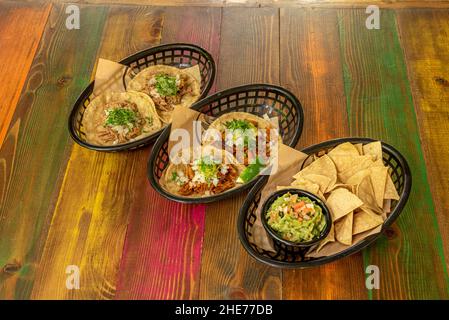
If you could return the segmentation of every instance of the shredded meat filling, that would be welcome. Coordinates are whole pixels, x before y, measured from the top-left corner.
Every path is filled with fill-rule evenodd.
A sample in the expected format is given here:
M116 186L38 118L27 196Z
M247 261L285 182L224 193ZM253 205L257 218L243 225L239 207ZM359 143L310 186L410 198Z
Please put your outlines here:
M134 138L142 134L142 128L145 124L145 120L139 112L136 104L132 102L128 101L123 101L121 102L115 102L111 103L106 106L106 110L121 109L128 109L133 111L136 116L136 121L128 127L104 125L102 130L99 133L100 139L106 143L111 143L118 144L127 142Z
M265 151L265 155L268 159L270 156L270 130L268 127L266 130ZM243 163L246 167L249 163L249 158L248 145L244 145L243 148ZM223 132L222 135L222 148L225 149L226 147L226 139L225 132ZM237 147L234 143L233 148L233 153L234 157L237 157ZM256 139L256 150L253 150L257 152L259 147L258 145L259 143L258 139Z
M235 182L238 176L238 172L237 168L233 165L228 165L228 171L224 175L220 170L217 175L218 181L216 185L212 183L200 183L194 184L190 182L194 175L193 170L189 164L186 171L186 175L189 179L189 182L184 183L179 189L179 193L184 196L189 196L193 194L199 194L204 195L207 191L211 194L216 194L221 193L235 186Z
M171 111L174 109L174 105L180 104L184 95L192 93L192 88L189 77L184 74L180 74L177 80L177 85L178 91L176 95L170 96L163 96L159 94L156 88L156 80L154 76L148 83L145 89L146 93L149 94L158 109L162 111Z

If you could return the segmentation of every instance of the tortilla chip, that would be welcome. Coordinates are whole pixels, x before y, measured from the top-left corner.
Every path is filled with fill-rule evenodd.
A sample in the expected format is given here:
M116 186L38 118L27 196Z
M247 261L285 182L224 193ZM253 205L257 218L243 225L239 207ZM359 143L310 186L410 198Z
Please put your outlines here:
M326 237L326 238L321 241L318 246L316 250L316 252L319 252L327 243L334 242L335 240L335 235L334 226L332 222L331 228L329 233Z
M352 243L353 218L353 213L352 211L343 218L335 223L335 237L337 240L339 242L346 245L351 245Z
M363 145L363 154L367 155L371 155L374 156L373 160L382 160L383 157L382 152L382 146L380 141L377 141Z
M370 175L371 173L371 172L370 168L368 168L356 172L356 173L349 178L347 179L346 183L349 185L358 185L365 177Z
M326 202L327 205L331 212L332 220L335 221L344 216L348 214L358 208L363 204L362 200L348 190L344 188L339 188L333 191L332 191Z
M286 189L290 189L293 187L291 186L276 186L276 190L278 191Z
M330 183L331 183L331 178L328 177L324 175L318 174L307 174L302 176L304 177L304 178L316 184L318 184L320 189L323 193L326 192L327 188L328 188Z
M362 211L355 213L353 219L353 227L352 234L355 235L372 229L382 224L383 222L383 218L369 209L365 208L362 207Z
M336 167L338 172L341 172L350 168L355 158L360 156L359 152L355 146L348 142L347 143L343 143L337 146L328 153L328 155L334 163Z
M391 211L391 199L384 199L383 207L383 211L386 213L390 213Z
M331 158L334 156L338 155L355 156L359 156L360 154L356 147L351 143L350 142L346 142L338 145L329 152L328 154Z
M323 175L329 178L330 182L328 188L332 187L335 183L337 179L337 171L333 162L327 155L323 155L323 156L316 160L299 172L292 177L295 179L311 174L316 174Z
M374 162L371 155L362 155L364 156L353 157L348 164L344 166L346 169L342 171L339 171L338 176L339 180L344 183L347 183L347 180L351 177L356 173L360 171L374 166Z
M359 153L359 155L364 155L363 148L363 144L361 143L356 144L354 145L357 150Z
M370 176L366 176L360 183L356 188L356 193L357 197L363 201L365 207L366 207L379 214L382 214L382 209L377 206L376 198L375 197L374 190L372 185Z
M318 194L320 187L319 185L314 183L309 180L308 180L301 177L291 183L291 186L296 188L305 190L314 194Z
M383 202L385 191L386 182L388 173L388 168L384 167L373 167L369 170L371 170L371 175L370 175L376 201L378 207L381 208L383 207Z
M388 174L387 176L385 190L384 199L400 200L400 197L392 180L390 175Z

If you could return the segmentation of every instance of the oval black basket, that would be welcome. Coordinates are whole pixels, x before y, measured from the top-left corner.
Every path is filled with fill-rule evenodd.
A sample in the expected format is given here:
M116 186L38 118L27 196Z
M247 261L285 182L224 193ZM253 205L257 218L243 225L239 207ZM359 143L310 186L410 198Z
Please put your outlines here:
M261 116L266 114L270 117L278 116L279 121L279 133L282 138L284 144L294 147L297 143L300 137L302 131L304 115L302 107L298 99L290 92L282 87L266 84L252 84L232 88L216 93L194 104L191 108L212 117L217 117L230 112L246 112ZM148 164L148 178L153 188L163 196L171 200L184 203L207 203L226 199L251 187L264 176L259 176L249 182L238 188L230 190L220 194L198 198L184 197L175 195L167 191L161 186L159 181L165 169L169 163L168 146L168 141L170 134L170 125L162 133L153 147Z
M383 159L384 163L388 166L391 177L397 189L400 196L400 200L391 202L391 212L384 222L380 233L372 235L343 251L330 256L316 258L304 257L303 252L299 252L292 251L285 247L277 247L277 252L270 252L258 247L256 244L250 241L251 233L252 228L256 220L256 215L260 200L262 190L268 180L267 176L257 182L249 193L240 210L237 225L238 235L243 246L250 255L258 261L274 267L297 269L312 267L328 263L342 258L357 252L363 249L374 242L382 233L386 229L397 219L404 207L408 199L410 193L412 180L410 170L406 160L396 149L389 145L382 142ZM366 144L377 140L366 138L342 138L328 141L305 148L301 151L311 156L317 154L321 155L331 150L335 146L344 142L359 143ZM302 168L298 167L298 171Z
M215 78L216 68L214 60L210 53L198 46L190 44L178 43L172 43L154 47L141 51L126 58L119 62L125 65L133 72L126 73L132 77L140 71L149 66L156 65L168 65L180 68L187 68L198 64L200 69L201 77L201 95L199 99L206 97L213 84ZM100 151L112 152L136 149L152 143L162 132L164 128L154 133L149 136L139 140L115 146L97 146L86 142L85 135L82 124L83 115L90 101L96 97L93 93L95 82L93 81L89 85L81 94L75 103L70 115L68 124L70 134L74 141L80 145L89 149ZM123 81L126 88L125 78L123 76Z

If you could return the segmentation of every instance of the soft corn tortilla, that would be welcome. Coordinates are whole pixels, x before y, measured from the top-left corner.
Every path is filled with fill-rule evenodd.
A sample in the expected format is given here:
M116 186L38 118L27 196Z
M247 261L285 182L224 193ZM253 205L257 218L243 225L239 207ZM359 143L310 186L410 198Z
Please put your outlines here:
M129 141L135 141L150 135L161 128L161 123L158 116L153 102L150 97L140 92L129 91L127 92L115 93L107 92L97 97L90 102L85 111L82 121L86 136L86 141L94 145L102 146L113 145L113 143L107 143L100 138L100 133L106 130L105 123L107 118L106 114L109 104L117 102L124 102L128 101L136 104L139 112L144 119L148 117L152 119L152 123L151 124L147 122L141 130L147 131Z
M257 123L257 129L275 129L278 127L278 123L273 123L272 121L255 115L250 113L242 112L231 112L220 116L212 122L204 134L203 144L204 143L206 144L214 142L216 137L214 135L217 131L221 134L227 130L226 123L235 120L245 120ZM280 142L282 142L281 138L279 135Z
M171 193L179 195L179 187L171 178L174 172L183 171L181 172L186 172L187 165L193 162L195 156L201 155L202 157L207 156L213 157L215 159L221 159L223 163L235 165L239 174L244 170L244 166L238 163L237 159L231 154L225 150L216 148L210 145L204 145L206 146L201 146L195 149L189 148L189 152L186 152L182 149L178 155L183 159L182 163L170 163L166 169L161 179L161 183L165 188L165 189ZM206 195L194 194L186 197L201 197ZM226 192L235 188L239 186L237 183L234 188L223 191Z
M192 93L186 94L183 96L179 105L174 105L174 108L181 106L189 107L198 100L201 94L201 76L198 66L186 69L179 69L173 66L161 65L154 65L156 66L151 66L139 72L127 85L128 90L133 90L145 93L145 94L149 95L146 86L152 77L159 74L166 74L170 76L175 76L182 73L188 76L189 84L192 88ZM163 122L167 123L171 122L171 115L173 111L165 111L159 110L157 104L156 107Z

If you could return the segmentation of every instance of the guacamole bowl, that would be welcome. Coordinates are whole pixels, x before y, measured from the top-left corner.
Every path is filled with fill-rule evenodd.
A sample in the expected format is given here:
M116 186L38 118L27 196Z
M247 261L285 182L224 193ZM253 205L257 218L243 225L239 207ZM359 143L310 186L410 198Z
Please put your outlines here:
M329 233L332 225L330 212L328 208L318 196L304 190L293 188L289 188L274 192L269 196L263 204L261 213L262 223L269 237L273 240L275 247L281 247L290 251L301 251L321 242Z

